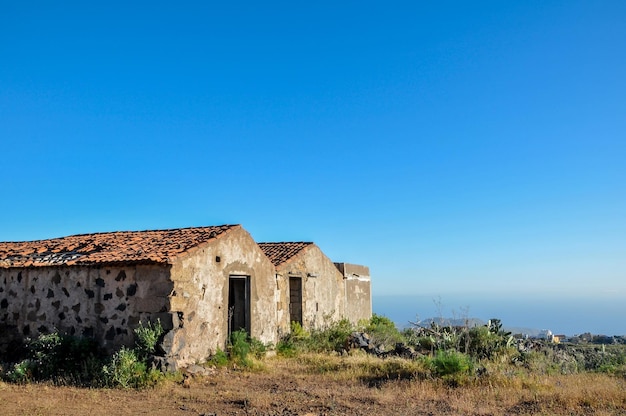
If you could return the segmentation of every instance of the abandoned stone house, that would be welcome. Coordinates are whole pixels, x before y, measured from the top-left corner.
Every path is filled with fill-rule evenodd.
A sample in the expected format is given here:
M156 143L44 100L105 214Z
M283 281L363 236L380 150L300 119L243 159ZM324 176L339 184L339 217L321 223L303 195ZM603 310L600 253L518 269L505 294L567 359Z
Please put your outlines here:
M333 262L312 242L283 242L281 243L259 243L260 247L275 266L278 292L277 315L279 333L289 332L291 322L296 322L302 325L305 329L322 327L345 317L356 324L360 319L368 319L371 315L370 279L368 267ZM361 280L355 280L352 271L357 266L362 274ZM348 270L348 275L344 275L344 270Z
M109 351L133 343L133 329L142 323L159 319L166 331L162 344L169 368L176 368L205 359L226 344L230 332L243 328L262 342L276 343L294 320L306 327L314 327L345 317L353 321L371 317L371 305L369 273L366 267L332 262L312 243L258 243L239 225L218 226L149 231L115 232L87 234L40 241L0 243L0 353L13 343L55 330L73 335L93 337ZM352 277L359 270L358 280Z

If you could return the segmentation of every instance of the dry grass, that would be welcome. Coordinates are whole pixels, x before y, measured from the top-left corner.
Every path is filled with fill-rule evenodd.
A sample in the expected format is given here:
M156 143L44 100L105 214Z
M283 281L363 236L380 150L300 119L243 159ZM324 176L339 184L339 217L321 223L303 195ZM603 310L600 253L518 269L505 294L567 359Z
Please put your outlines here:
M528 372L498 373L479 378L471 378L460 387L451 387L441 380L429 378L427 370L422 363L395 359L382 360L374 357L357 354L345 357L319 354L307 354L294 359L272 358L264 361L263 369L252 372L220 369L213 376L192 378L186 387L172 381L157 388L142 391L59 387L47 385L12 385L0 382L0 413L7 415L68 415L89 414L93 416L117 414L184 415L216 414L221 415L370 415L374 414L411 415L626 415L626 379L600 374L558 375L534 375Z

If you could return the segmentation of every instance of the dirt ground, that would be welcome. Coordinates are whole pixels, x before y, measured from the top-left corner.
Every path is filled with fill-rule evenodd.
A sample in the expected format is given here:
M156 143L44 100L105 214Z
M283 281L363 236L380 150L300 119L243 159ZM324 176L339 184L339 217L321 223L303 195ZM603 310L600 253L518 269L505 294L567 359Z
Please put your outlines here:
M586 387L567 386L565 379L547 381L545 387L535 386L527 389L495 387L448 388L431 381L393 380L375 384L356 378L338 377L330 373L316 374L294 363L276 362L276 366L269 363L264 371L251 372L220 369L209 375L187 378L184 383L169 382L152 389L141 390L95 389L56 386L41 384L19 385L0 383L0 415L81 415L100 416L129 415L220 415L434 415L558 415L626 415L626 395L624 383L617 379L609 394L606 385L601 388L604 399L598 400L592 385L571 399L565 389L577 389ZM593 384L597 382L586 380L579 384Z

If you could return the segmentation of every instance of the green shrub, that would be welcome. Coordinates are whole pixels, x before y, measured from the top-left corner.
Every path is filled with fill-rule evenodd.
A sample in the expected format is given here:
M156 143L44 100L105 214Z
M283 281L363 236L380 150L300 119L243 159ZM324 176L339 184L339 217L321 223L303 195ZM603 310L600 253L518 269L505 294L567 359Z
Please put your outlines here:
M285 338L279 341L276 346L276 351L278 355L285 357L293 357L298 355L299 350L293 340L289 337L285 337Z
M469 374L473 366L470 357L464 354L454 350L438 350L434 357L430 358L430 363L434 374L441 376L460 375Z
M35 362L29 359L25 359L14 365L12 370L9 371L6 375L6 380L16 383L25 383L29 382L33 380L33 374L36 368Z
M107 359L95 339L62 335L57 332L41 335L35 339L27 341L24 346L24 354L26 358L14 365L12 369L5 374L5 378L9 381L22 383L24 382L49 380L62 384L97 386L105 385L113 387L143 387L156 384L163 376L158 370L147 369L147 359L155 350L157 343L164 331L158 321L155 325L140 326L135 332L137 336L136 349L123 348Z
M299 322L293 321L292 320L290 327L291 331L290 333L290 337L296 339L306 339L310 337L310 333L308 331L304 330L302 326Z
M349 337L356 329L348 320L344 319L330 324L325 327L308 331L304 330L299 323L292 322L291 329L291 333L283 337L276 346L276 350L279 355L287 357L292 357L305 352L327 353L328 352L340 352L345 349L346 343Z
M27 340L23 348L25 359L14 365L13 369L6 374L6 378L10 381L17 382L38 381L51 380L58 383L84 385L93 384L99 380L103 356L97 343L92 339L62 335L57 332L49 334L43 334L33 340Z
M229 362L229 358L226 352L225 352L219 348L218 348L215 354L212 355L208 362L209 364L220 367L226 366Z
M622 365L608 364L601 364L595 371L595 372L602 373L611 374L615 375L626 374L626 366Z
M297 355L301 352L308 351L310 343L311 337L310 332L305 330L299 322L292 321L290 325L290 333L280 339L276 346L276 351L278 355L285 357L293 357Z
M108 364L102 368L106 385L110 387L133 388L140 388L154 386L164 376L158 371L152 369L148 370L145 363L140 360L135 350L123 347L112 356Z
M250 345L250 353L257 359L262 359L266 355L268 347L267 345L263 343L259 340L255 338L249 337L248 341Z
M135 335L135 343L138 354L141 359L145 359L149 356L154 354L161 336L165 333L159 319L154 323L148 322L145 326L141 323L134 331Z
M63 356L62 352L63 337L56 332L49 334L42 334L36 339L27 344L27 350L34 363L34 374L35 378L40 380L53 378L58 370L63 370Z
M374 314L373 315L365 327L365 331L369 336L372 343L376 346L381 347L385 350L392 348L398 343L406 343L407 341L403 334L396 328L395 323L385 316Z
M340 352L344 349L349 336L354 332L355 328L347 319L342 319L324 328L311 331L310 337L304 341L304 349L311 352L329 352L333 351Z
M237 364L248 368L251 364L250 358L248 356L251 350L251 346L249 342L249 338L247 332L244 330L240 330L232 333L230 339L229 352L229 356L231 361Z
M460 344L460 351L465 353L476 359L493 359L497 354L502 353L512 346L513 339L510 334L492 330L489 326L473 327L463 334Z

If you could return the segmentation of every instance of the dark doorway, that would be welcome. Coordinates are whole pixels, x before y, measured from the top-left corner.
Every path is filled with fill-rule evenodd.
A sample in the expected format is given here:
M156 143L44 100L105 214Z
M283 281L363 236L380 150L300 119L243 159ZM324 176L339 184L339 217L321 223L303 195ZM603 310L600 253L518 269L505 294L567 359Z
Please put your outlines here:
M302 315L302 278L298 277L289 277L289 304L290 322L298 322L301 326L303 322Z
M249 296L250 292L249 283L249 276L230 276L229 281L228 315L229 315L228 328L229 337L232 332L234 332L242 329L249 333L250 333L250 301Z

